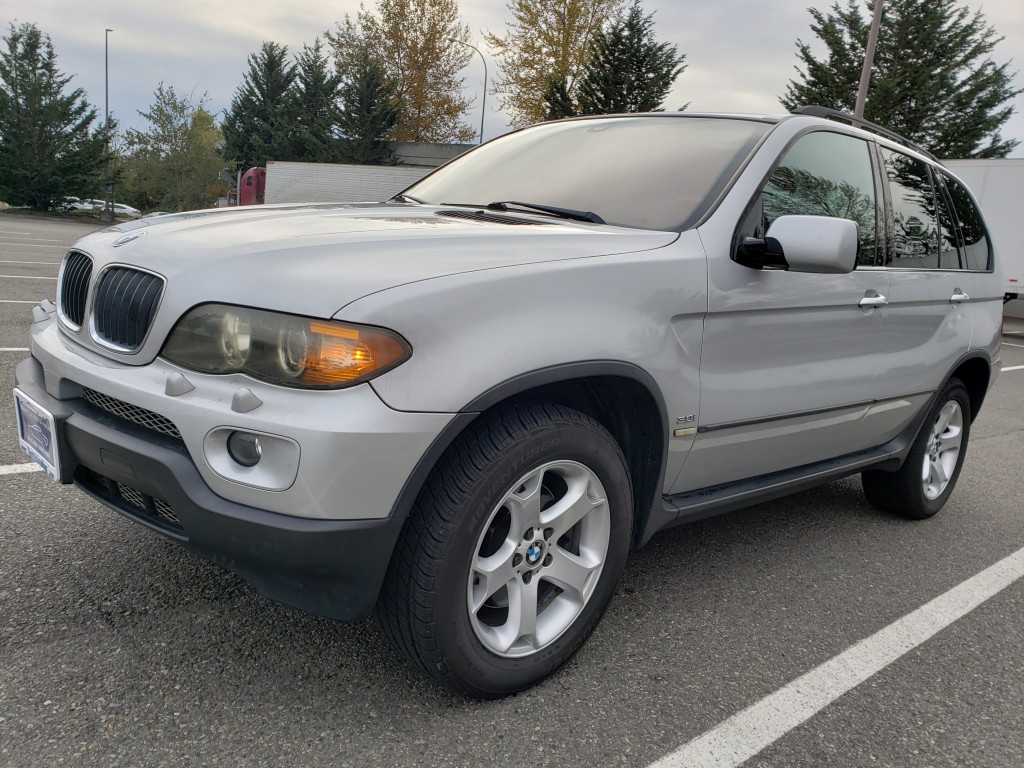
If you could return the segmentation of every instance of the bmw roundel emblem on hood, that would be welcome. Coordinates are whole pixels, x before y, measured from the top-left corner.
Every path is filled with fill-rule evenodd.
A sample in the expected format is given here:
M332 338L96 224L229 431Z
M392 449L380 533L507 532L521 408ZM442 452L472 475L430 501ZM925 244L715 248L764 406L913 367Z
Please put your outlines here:
M118 247L138 239L145 235L146 231L136 231L122 236L113 242L113 247Z

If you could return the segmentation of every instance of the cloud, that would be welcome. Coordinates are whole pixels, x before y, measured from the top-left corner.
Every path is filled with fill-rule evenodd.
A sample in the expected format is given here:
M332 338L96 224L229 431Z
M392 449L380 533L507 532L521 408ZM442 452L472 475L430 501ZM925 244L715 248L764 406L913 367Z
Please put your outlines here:
M207 0L95 0L86 3L63 0L34 0L18 11L17 20L35 22L53 38L62 69L75 77L71 85L83 88L101 113L104 96L104 28L110 27L110 109L126 126L143 127L136 111L148 109L160 81L182 92L208 93L211 111L226 111L247 67L247 58L265 40L274 40L294 51L360 8L358 0L305 0L299 5L278 0L230 0L214 3ZM778 98L794 74L796 38L812 41L811 18L803 2L766 4L752 0L719 0L715 4L664 0L644 0L644 9L654 11L657 37L675 44L687 57L687 69L677 82L665 105L672 110L689 101L691 110L770 113L782 111ZM995 59L1000 62L1015 58L1013 69L1024 67L1024 19L1019 0L969 0L970 8L981 8L990 24L1006 39L996 47ZM475 36L487 31L503 32L507 12L501 0L461 0L461 14ZM472 126L479 125L483 76L479 58L474 56L463 73L467 96L475 100L465 121ZM488 139L508 129L495 97L487 97L485 135ZM1004 136L1024 140L1024 94L1013 101L1018 113L1004 129ZM488 72L491 83L497 73L497 62L488 56ZM1014 155L1024 156L1024 145Z

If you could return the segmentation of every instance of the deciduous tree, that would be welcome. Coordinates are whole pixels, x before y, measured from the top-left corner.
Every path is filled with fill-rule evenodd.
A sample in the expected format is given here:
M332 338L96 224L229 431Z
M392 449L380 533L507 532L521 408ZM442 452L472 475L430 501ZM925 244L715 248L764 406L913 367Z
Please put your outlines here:
M657 42L654 33L654 13L644 14L638 0L634 0L627 11L594 34L591 40L589 56L579 83L577 97L578 109L581 114L604 114L660 111L664 100L679 75L685 68L685 55L679 53L676 46L667 42Z
M886 0L864 114L865 118L903 135L941 157L956 158L1006 156L1020 142L1003 139L999 131L1015 111L1009 102L1023 90L1015 87L1008 61L998 65L992 55L1001 38L979 10L974 12L957 0ZM858 0L848 0L844 8L836 1L828 13L811 8L811 30L825 46L826 55L818 59L809 44L797 39L798 79L790 81L780 101L789 110L808 103L853 112L869 29ZM875 5L869 0L867 7L872 13Z
M170 210L188 210L210 206L224 185L218 181L218 173L225 165L218 148L223 138L213 116L206 108L207 97L179 96L174 89L161 83L154 93L155 101L148 111L138 113L150 123L146 130L128 130L124 137L123 190L140 209L157 207Z
M507 7L512 19L507 22L504 37L490 32L485 38L487 45L496 52L499 63L499 71L493 89L514 128L549 118L548 90L551 82L562 83L566 94L573 94L586 59L591 37L621 8L623 0L509 0Z
M55 51L50 38L34 24L25 23L18 26L10 23L7 35L0 38L0 199L14 205L27 205L37 210L47 210L60 202L65 195L99 196L106 159L106 127L93 128L97 115L80 88L67 90L72 77L59 72Z
M469 28L461 23L457 0L377 0L375 12L362 5L355 19L346 16L327 37L333 48L339 67L345 74L361 56L368 56L380 62L387 77L395 83L397 96L402 106L400 118L391 138L398 141L438 142L471 141L475 135L474 130L462 122L470 103L462 94L463 79L457 75L469 62L473 50L449 40L469 40Z

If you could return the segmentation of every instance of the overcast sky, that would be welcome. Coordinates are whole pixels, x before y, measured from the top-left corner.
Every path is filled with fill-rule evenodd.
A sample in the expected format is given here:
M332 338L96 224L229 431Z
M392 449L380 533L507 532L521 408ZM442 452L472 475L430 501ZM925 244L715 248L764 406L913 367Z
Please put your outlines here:
M359 0L166 0L0 0L0 21L33 22L52 37L62 71L73 76L72 85L83 88L102 116L104 104L104 30L109 27L109 95L111 112L126 126L145 127L137 112L148 108L160 81L182 93L209 94L208 106L214 113L226 110L247 68L246 58L268 39L297 50L359 7ZM673 110L688 102L692 111L777 113L783 110L777 99L795 73L795 39L814 40L807 8L816 0L715 0L709 3L680 0L643 0L644 9L655 12L657 39L672 42L686 55L687 67L664 105ZM1000 63L1013 59L1013 70L1024 70L1024 2L1020 0L967 0L968 7L981 10L1004 39L996 48L995 59ZM473 32L473 41L487 56L488 74L493 82L498 66L482 43L483 31L504 32L507 13L504 0L459 0L463 19ZM464 73L466 94L475 99L465 122L479 130L484 68L476 54ZM1017 112L1004 128L1002 136L1023 142L1012 155L1024 158L1024 94L1013 101ZM495 97L486 98L485 140L508 129ZM818 0L817 8L832 4L830 0ZM1024 87L1024 74L1018 74L1016 84Z

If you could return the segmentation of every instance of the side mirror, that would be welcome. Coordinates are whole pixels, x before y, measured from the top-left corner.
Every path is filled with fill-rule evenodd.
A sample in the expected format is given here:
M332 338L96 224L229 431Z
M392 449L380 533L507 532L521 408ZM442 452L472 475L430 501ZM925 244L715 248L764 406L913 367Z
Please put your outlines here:
M835 274L849 273L855 268L859 238L858 226L853 220L819 216L792 215L779 217L768 230L764 239L746 238L738 247L735 260L742 265L758 269L785 269L796 272Z

